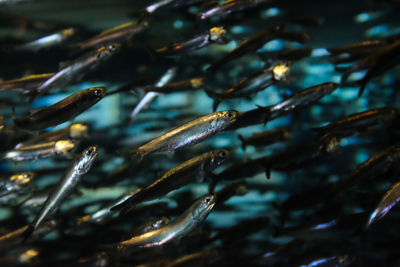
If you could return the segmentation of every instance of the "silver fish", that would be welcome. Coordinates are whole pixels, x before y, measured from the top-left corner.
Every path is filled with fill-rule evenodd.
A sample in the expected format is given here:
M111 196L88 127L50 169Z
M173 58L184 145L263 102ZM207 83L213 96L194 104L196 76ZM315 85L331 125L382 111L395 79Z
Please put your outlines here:
M74 28L69 28L62 30L50 35L46 36L25 44L17 47L16 49L18 50L33 51L38 51L42 49L50 48L59 44L65 41L74 35L75 35L76 31Z
M226 111L221 111L209 114L184 124L165 134L141 146L135 150L135 153L141 157L148 155L155 152L171 152L181 147L199 142L213 135L217 132L222 130L236 121L238 116L238 112L234 110L228 110Z
M35 174L31 172L26 172L22 173L18 173L13 175L6 179L0 179L0 197L11 193L19 193L25 189L30 186L32 181L35 176Z
M160 246L172 240L178 239L183 237L196 228L209 214L216 203L216 199L215 195L208 195L199 199L193 204L182 214L173 221L165 226L156 230L145 233L141 235L135 236L128 240L120 242L117 248L122 250L128 247L149 247Z
M81 155L70 167L60 180L46 201L39 213L34 220L23 234L25 240L37 229L46 218L56 211L61 204L71 193L76 187L80 181L81 177L89 171L98 153L98 146L91 146L83 151Z

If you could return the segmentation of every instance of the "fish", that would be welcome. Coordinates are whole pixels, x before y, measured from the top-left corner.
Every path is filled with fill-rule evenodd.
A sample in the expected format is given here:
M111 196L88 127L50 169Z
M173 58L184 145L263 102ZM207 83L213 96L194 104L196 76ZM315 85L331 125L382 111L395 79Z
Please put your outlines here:
M246 183L242 182L238 182L227 185L223 188L215 193L218 200L217 206L222 205L232 197L237 196L242 196L246 194L247 192L246 187ZM210 190L211 192L214 190Z
M150 103L154 101L158 96L161 93L159 93L155 91L148 91L143 97L135 107L133 111L131 112L129 116L129 120L132 121L137 115L140 111L150 105ZM167 84L175 77L177 73L177 69L176 67L172 67L167 70L158 80L155 84L154 87L162 87Z
M217 132L222 130L236 121L238 114L238 112L234 110L229 110L225 111L221 111L209 114L198 118L192 121L188 122L161 136L152 140L138 148L133 152L141 158L155 152L170 152L182 147L199 142L213 135Z
M36 177L35 173L31 172L22 172L20 173L14 174L7 178L1 178L0 181L0 197L7 195L11 193L16 193L20 194L25 192L30 187L32 187L32 180Z
M57 141L62 140L69 139L80 140L88 138L89 125L82 123L74 123L69 126L60 130L44 132L35 137L29 139L21 143L19 143L14 147L17 149L25 146L37 144L45 142Z
M75 162L68 168L66 172L61 178L50 194L40 211L33 221L29 226L23 233L24 241L26 241L37 228L41 225L44 220L58 209L61 204L71 193L76 187L80 181L81 177L88 172L91 168L94 161L97 156L98 152L98 146L91 146L84 150Z
M214 264L220 260L223 256L223 252L217 249L212 249L214 250L201 251L189 254L181 257L166 264L165 266L168 267L176 267L183 266L181 267L190 266L194 267L197 266L210 266Z
M151 247L160 246L170 241L182 238L192 231L197 228L200 223L205 220L216 203L216 199L215 195L208 195L203 197L202 197L196 201L185 211L174 220L165 226L138 236L134 236L128 240L120 242L117 246L118 250L124 250L130 247Z
M207 20L213 18L218 18L226 16L229 14L236 12L242 11L246 9L253 8L260 4L269 2L269 0L226 0L222 3L217 5L198 15L199 16L201 20Z
M36 265L40 265L40 253L38 250L34 249L30 248L32 249L25 249L21 251L10 254L1 258L0 259L0 265L5 266L19 266ZM1 1L0 5L2 5Z
M282 127L272 130L266 131L254 134L248 138L244 138L243 136L239 134L238 136L242 143L242 149L245 150L246 146L250 145L256 147L265 146L273 144L277 142L281 142L289 140L292 136L291 129L287 127Z
M53 47L58 46L75 35L77 30L74 28L68 28L59 31L47 36L42 37L38 39L27 43L16 47L16 50L21 51L31 51L36 52L40 50L48 49Z
M156 230L161 228L165 226L171 222L171 221L168 217L164 216L162 216L162 217L151 220L139 226L131 232L130 236L136 236L144 234L148 232Z
M329 266L349 266L355 259L355 257L345 254L341 255L337 255L325 257L317 258L310 259L305 261L301 264L295 266L302 267L308 267Z
M396 182L398 183L393 184L386 192L374 210L370 214L368 220L365 225L363 229L368 229L372 224L380 220L397 204L400 199L400 182Z
M16 162L23 161L32 161L40 159L48 158L57 156L58 157L70 158L73 152L76 148L78 144L75 140L60 140L58 141L53 141L42 143L35 144L31 145L21 146L20 147L6 152L0 155L0 160L7 161L12 161Z
M259 106L255 109L245 112L241 112L236 122L232 126L227 128L227 130L234 130L262 123L266 124L267 122L278 118L294 112L300 109L307 107L312 104L318 101L323 97L330 94L336 90L339 84L331 82L327 82L313 86L307 88L294 93L294 94L281 102L277 104L265 107Z
M194 78L173 82L168 83L161 87L151 87L144 90L146 93L151 92L157 92L162 94L166 94L185 91L193 91L199 89L205 85L206 79L207 78L201 77L197 77L195 78Z
M214 72L222 66L228 62L240 57L250 51L254 51L261 47L261 46L269 41L276 39L278 35L284 32L284 26L279 25L268 28L253 35L243 41L233 50L229 53L224 56L215 63L214 63L209 67L206 70Z
M367 52L372 52L379 48L380 48L386 44L386 42L382 40L366 40L368 41L363 41L354 43L347 45L338 47L330 48L326 49L333 55L336 55L345 53L348 54L356 54L360 53L361 50L364 55Z
M13 247L19 246L23 238L22 234L23 234L25 230L30 226L26 225L6 234L0 236L0 248L6 249L5 248L9 249ZM57 227L59 223L55 220L47 220L49 221L44 221L35 232L31 238L32 242L33 240L37 240L43 237L52 231Z
M51 106L40 109L23 118L16 118L13 108L13 120L16 127L27 130L35 131L55 126L72 119L92 106L102 99L105 95L108 89L104 87L94 87L80 91L56 103Z
M313 49L309 47L301 47L303 48L290 49L286 49L282 51L272 52L265 52L259 53L259 55L261 59L269 64L276 64L276 62L281 61L297 61L310 56L312 52Z
M89 215L84 216L77 219L77 225L80 226L84 225L88 223L93 224L103 224L118 216L118 213L113 210L113 208L128 200L129 198L138 193L140 189L136 189L138 190L133 190L125 194L113 201L112 201L97 211Z
M15 92L23 94L29 94L44 82L52 77L56 73L46 73L44 74L36 74L30 75L17 79L0 82L0 91L8 91Z
M143 20L139 22L132 22L126 23L110 29L106 30L95 36L86 41L79 43L74 47L76 47L81 50L85 50L95 48L103 47L115 43L119 43L121 44L132 39L132 38L140 33L144 32L150 25L149 20Z
M398 117L398 110L394 108L387 107L372 109L365 111L349 115L343 119L333 122L325 126L317 128L312 129L321 135L327 134L326 133L343 135L347 136L351 136L355 133L363 132L372 127L379 125L386 125L394 122Z
M97 50L91 51L81 56L73 61L63 64L62 68L54 75L43 83L35 90L31 92L31 96L30 101L31 102L38 96L54 88L59 88L67 85L73 82L79 81L85 74L95 69L118 52L120 49L121 45L116 43L100 47Z
M226 30L222 27L214 27L204 32L193 37L191 39L169 45L165 47L155 50L155 54L161 56L173 56L185 54L199 49L214 43L219 44L225 44L229 41L225 38Z
M285 79L291 67L292 63L290 62L283 62L275 65L271 67L266 68L260 72L243 79L237 84L231 88L226 90L221 93L217 93L210 90L205 90L206 94L214 100L213 107L213 111L217 111L216 110L218 106L223 100L236 98L241 97L249 97L254 94L269 87L269 86Z
M189 160L168 171L154 182L129 198L129 199L115 207L113 209L119 209L127 205L131 206L141 202L163 197L165 195L172 191L180 188L192 182L197 181L201 182L209 175L211 171L218 167L227 160L231 152L226 149L219 149L204 153Z

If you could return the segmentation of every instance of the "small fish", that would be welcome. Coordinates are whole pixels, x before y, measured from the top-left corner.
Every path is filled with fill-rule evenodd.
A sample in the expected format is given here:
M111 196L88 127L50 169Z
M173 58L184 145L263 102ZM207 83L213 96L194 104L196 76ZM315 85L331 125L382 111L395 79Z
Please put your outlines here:
M171 222L171 221L168 217L164 216L161 216L163 217L153 219L139 226L131 232L132 237L133 236L136 236L144 234L161 228L165 226Z
M191 4L200 0L160 0L153 2L144 8L144 11L143 11L141 16L142 18L154 13L155 12L160 9L164 8L168 6L172 6L177 7Z
M165 226L153 231L151 231L141 235L135 236L128 240L120 242L118 245L118 249L123 250L129 247L149 247L160 246L170 241L182 238L196 228L209 214L216 203L216 199L215 195L207 195L194 202L185 212L176 218L176 219Z
M61 44L76 34L76 29L72 28L68 28L68 29L61 30L48 36L43 37L36 40L16 47L16 50L30 51L34 51L35 52L44 49L48 49Z
M12 80L1 82L0 83L0 91L10 91L19 93L24 94L29 94L44 82L52 77L56 73L47 73L45 74L39 74L29 75L19 79Z
M92 214L88 215L82 217L77 220L77 224L80 226L88 223L93 224L102 224L109 221L109 220L118 216L118 213L113 210L115 207L126 201L134 195L138 193L139 189L138 190L134 190L128 193L123 195L115 200L109 203Z
M326 257L319 258L315 258L311 260L307 260L303 263L295 266L302 267L316 267L337 266L349 266L355 259L356 258L349 255L345 254L343 255L337 255Z
M219 149L204 153L185 162L170 170L150 185L142 189L136 194L132 196L126 201L112 209L118 209L127 205L131 206L141 202L163 197L163 196L172 191L180 188L197 180L201 182L209 175L211 171L220 166L224 162L226 161L230 154L230 151L225 149Z
M4 235L0 236L0 248L5 248L9 249L13 247L18 246L20 245L23 238L23 234L25 230L30 226L28 225L25 226L20 228ZM39 228L35 231L33 237L32 235L31 240L35 240L39 239L43 237L55 229L58 224L55 220L50 220L42 223Z
M98 146L91 146L83 151L80 157L70 166L65 174L61 178L58 183L54 188L39 213L23 234L25 240L27 240L31 235L42 223L45 219L56 211L67 196L68 197L71 193L76 187L80 181L81 177L88 172L91 168L94 161L97 156L98 152Z
M20 148L28 145L32 145L46 142L57 141L64 139L69 139L80 140L88 138L88 132L89 128L88 125L81 123L74 123L67 127L59 130L54 131L50 131L42 133L37 136L16 145L15 148Z
M290 128L284 127L280 127L282 128L277 128L273 130L266 131L259 133L253 134L251 137L245 138L241 135L239 135L239 138L242 142L242 149L245 150L246 146L250 145L255 147L264 146L270 145L275 143L289 140L292 136Z
M186 91L191 91L199 89L205 85L205 83L206 79L202 77L197 77L199 78L192 78L190 79L173 82L168 83L161 87L152 87L145 89L145 93L152 92L156 92L164 94L179 92Z
M136 117L139 112L148 106L157 98L160 93L159 93L155 91L148 91L143 97L140 101L135 107L133 111L131 113L129 117L130 121L131 121ZM162 87L169 83L176 75L177 73L177 69L176 67L172 67L167 70L158 80L155 84L154 86L155 88L160 87Z
M238 84L227 90L221 93L216 93L210 90L205 90L208 96L214 99L213 109L215 112L218 106L223 100L236 98L241 97L249 97L254 94L269 87L269 86L285 79L291 67L291 62L284 62L274 65L276 66L269 67L249 77L242 79Z
M396 182L398 183L393 184L386 192L373 212L371 213L365 226L365 229L369 228L372 224L380 220L397 204L400 199L400 182Z
M217 262L223 257L223 253L217 249L213 249L213 250L202 251L189 254L172 261L172 262L166 264L165 267L180 267L178 266L184 267L189 266L193 267L198 266L200 267L205 266L212 266Z
M25 266L40 265L40 254L38 250L34 249L24 249L23 251L15 252L4 257L0 258L0 266ZM0 7L2 3L0 1Z
M135 23L137 22L132 22L120 25L111 29L106 30L95 36L86 41L79 43L76 45L80 50L84 50L92 48L97 48L115 43L123 43L132 39L136 35L137 35L145 30L150 26L149 21L145 20Z
M41 94L48 91L53 88L59 88L68 85L69 83L78 81L87 73L94 70L102 63L110 58L120 50L121 44L113 44L105 46L101 47L94 51L89 52L85 54L73 61L67 63L62 67L60 71L40 85L35 91L31 93L31 101L36 97Z
M220 4L219 4L204 12L199 15L200 19L204 20L212 18L219 18L225 16L232 13L242 11L251 8L253 8L260 4L266 3L270 0L227 0Z
M104 87L95 87L80 91L60 101L49 107L43 108L33 112L29 116L22 118L15 118L15 115L13 111L13 120L15 125L19 128L33 131L55 126L72 119L92 106L102 99L105 95L108 89Z
M328 50L332 55L336 55L345 53L350 54L360 53L360 51L363 51L363 55L366 52L371 52L376 51L377 48L380 48L386 44L386 42L381 40L370 40L366 41L362 41L339 47L332 48L328 48Z
M23 173L19 173L12 175L8 178L1 178L0 181L0 197L7 195L11 193L18 193L18 194L22 193L31 186L32 186L32 181L36 175L32 172L21 172Z
M240 57L250 51L254 51L260 48L264 44L269 41L276 39L284 31L284 27L279 25L280 26L274 26L267 29L259 32L251 36L247 39L241 42L236 48L226 55L224 56L215 63L210 66L207 70L214 72L223 65L230 61Z
M262 60L265 61L270 64L274 64L275 62L282 61L297 61L310 56L312 52L313 49L309 47L302 47L304 48L291 49L275 52L264 52L259 54Z
M177 43L158 49L155 52L156 54L162 56L174 56L188 53L199 49L214 43L221 44L225 44L229 41L225 38L226 32L225 28L219 27L214 27L205 32L197 35L188 40Z
M35 144L31 145L21 146L18 148L11 150L0 155L0 159L3 160L18 162L21 161L31 161L41 159L48 158L56 156L69 158L74 149L77 147L77 142L72 140L61 140L57 141L53 141L42 143Z
M317 128L312 129L316 131L321 135L328 133L333 134L346 135L353 135L354 133L361 132L365 131L371 127L379 125L387 125L393 122L397 119L399 114L397 109L393 108L385 107L383 108L371 109L363 112L352 114L348 116L341 120L333 122L325 126Z
M222 130L236 121L239 112L232 110L220 111L206 115L186 123L163 135L141 146L134 151L138 156L143 157L152 153L159 152L170 152L184 146L197 143L213 135L217 132Z

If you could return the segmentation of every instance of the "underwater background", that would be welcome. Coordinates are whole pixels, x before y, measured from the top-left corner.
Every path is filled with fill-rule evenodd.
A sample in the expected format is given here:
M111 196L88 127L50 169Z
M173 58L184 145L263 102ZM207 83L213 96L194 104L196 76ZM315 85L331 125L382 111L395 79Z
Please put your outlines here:
M400 5L399 1L229 1L243 7L203 20L198 15L213 7L224 5L224 1L173 1L151 13L143 15L149 1L106 0L94 1L0 0L0 113L3 117L0 144L2 158L0 165L3 188L7 187L8 179L17 173L34 172L34 177L27 188L0 194L0 266L7 266L177 266L235 266L239 265L272 266L397 266L399 262L397 241L400 236L396 226L400 218L395 187L390 203L382 203L382 197L398 180L398 92L399 32L398 14ZM237 110L242 126L234 124L199 142L168 152L154 153L141 158L135 154L135 149L183 124L213 112L214 99L206 91L221 93L264 69L274 72L274 66L288 61L290 69L282 80L277 79L251 93L221 101L216 111ZM29 100L37 86L28 86L23 93L5 86L5 82L34 74L55 73L64 68L62 62L72 61L99 48L80 49L78 45L104 31L129 22L142 23L143 17L150 23L142 32L117 40L121 46L116 54L92 68L83 69L62 85L53 87ZM205 179L195 179L195 172L191 182L158 198L143 202L127 212L109 211L107 220L82 223L82 218L95 213L108 203L135 189L144 188L178 165L199 155L220 148L229 149L232 153L221 166L207 173ZM210 215L190 233L157 248L136 248L129 252L117 250L119 243L132 237L132 231L147 222L164 216L173 221L199 198L215 191L218 197ZM45 233L23 241L22 231L11 237L6 235L30 224L38 214L49 193L78 156L90 145L98 145L99 153L92 167L49 219L58 221ZM56 125L32 131L17 126L13 118L23 118L33 111L51 106L73 94L91 87L106 87L108 92L119 91L105 96L91 108ZM77 142L72 154L20 160L6 157L19 143L29 140L43 132L65 129L74 123L83 123L89 127L88 135ZM171 67L176 69L171 82L204 77L206 82L199 87L159 94L155 100L130 120L131 112ZM215 72L206 69L256 33L277 25L284 25L285 31L301 33L301 37L273 38L221 65ZM180 52L172 56L157 53L158 49L187 40L216 26L225 28L227 41L223 43L211 42L204 47ZM306 96L274 117L269 109L294 98L302 90L330 82L338 88L311 101ZM77 29L72 36L48 48L27 49L22 45L70 27ZM243 145L253 134L282 128L288 135L269 145L259 143ZM376 117L354 117L338 126L329 123L345 120L348 115L381 108L391 108L391 116L378 109ZM359 96L360 82L369 70L373 76ZM352 49L341 47L362 41L376 42L370 47L363 43ZM40 193L42 198L40 204L23 205ZM374 220L380 206L383 219ZM297 51L286 57L284 51ZM227 177L221 173L234 169ZM384 156L375 159L383 150Z

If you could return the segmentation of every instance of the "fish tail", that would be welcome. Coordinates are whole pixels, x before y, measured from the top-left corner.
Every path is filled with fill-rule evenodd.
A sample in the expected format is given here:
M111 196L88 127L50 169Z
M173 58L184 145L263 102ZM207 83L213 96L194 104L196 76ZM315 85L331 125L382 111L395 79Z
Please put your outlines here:
M362 97L361 96L363 93L365 89L367 83L368 82L363 79L362 79L358 82L360 85L359 91L358 93L358 97Z
M34 225L32 224L30 224L27 229L23 232L22 237L23 238L22 243L26 243L26 242L30 236L31 236L35 229Z
M245 140L243 136L239 134L238 136L242 143L241 146L243 150L244 152L245 150L247 145Z
M222 99L221 98L220 94L217 93L207 89L205 89L205 91L207 95L208 96L214 100L213 105L213 111L215 112L217 108L221 102Z
M157 51L152 48L146 44L143 44L144 48L148 53L150 55L151 61L152 62L156 61L160 56L157 52Z

